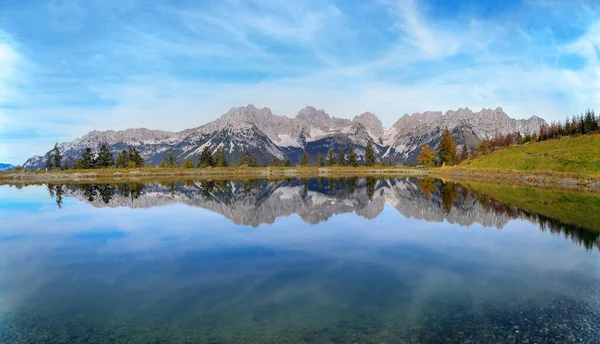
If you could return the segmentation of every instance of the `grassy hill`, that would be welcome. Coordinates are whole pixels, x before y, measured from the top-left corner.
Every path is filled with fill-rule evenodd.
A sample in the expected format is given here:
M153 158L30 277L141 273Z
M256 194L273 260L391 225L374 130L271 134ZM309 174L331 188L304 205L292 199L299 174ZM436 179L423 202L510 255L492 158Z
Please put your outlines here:
M473 169L512 170L534 172L559 172L600 176L600 134L595 133L576 137L568 137L506 148L488 155L475 158L462 163L456 168Z

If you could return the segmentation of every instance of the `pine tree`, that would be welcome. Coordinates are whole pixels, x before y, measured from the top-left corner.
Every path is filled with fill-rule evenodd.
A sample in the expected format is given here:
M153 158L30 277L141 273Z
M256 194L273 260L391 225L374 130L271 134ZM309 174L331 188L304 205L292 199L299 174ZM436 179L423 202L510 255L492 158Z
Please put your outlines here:
M435 161L435 155L434 151L430 148L429 144L425 144L421 150L421 151L417 157L417 161L419 165L429 167L433 166Z
M73 157L69 156L67 156L65 160L64 158L63 167L61 167L65 170L68 170L73 168L74 166L75 161L74 161Z
M306 167L307 165L308 167L308 155L306 151L307 150L304 150L300 161L300 166Z
M160 167L167 168L174 168L178 167L177 159L173 153L173 151L171 148L168 152L167 157L161 162Z
M273 156L273 160L272 161L271 166L276 167L280 167L281 165L281 163L279 159L275 156Z
M250 162L250 167L258 167L260 166L259 161L258 155L256 154L254 154Z
M241 154L241 165L243 165L250 166L252 162L252 157L247 149L248 148L244 148Z
M46 157L45 168L46 170L50 170L53 169L54 165L53 164L54 158L53 160L53 155L52 153L48 153L48 155Z
M291 167L292 165L292 164L290 159L286 157L284 161L284 166L287 167Z
M215 166L215 162L208 146L205 146L200 154L199 163L198 167L202 168L213 167Z
M186 160L183 165L183 168L187 169L191 169L194 168L194 165L192 160Z
M346 166L347 164L346 155L343 149L340 146L338 153L338 165L341 166Z
M462 147L461 151L458 157L458 162L463 162L461 161L467 160L469 155L467 146L465 143Z
M102 144L98 154L97 162L97 166L101 168L105 168L109 167L114 166L114 160L113 155L109 150L105 144Z
M589 133L598 130L598 123L594 111L591 110L587 110L584 116L584 133Z
M215 154L214 161L215 167L227 167L228 165L226 154L224 149L223 148L219 148Z
M61 169L62 163L62 156L58 147L58 143L55 143L55 145L53 149L53 156L54 162L53 166L57 169Z
M122 150L118 155L116 160L116 164L117 168L128 168L128 164L129 160L128 152L126 150Z
M439 154L440 162L448 165L452 165L456 162L457 148L456 143L452 137L450 132L447 127L443 132L439 148Z
M359 161L358 156L355 152L354 149L351 148L349 153L348 156L348 160L347 162L348 166L354 167L358 167L359 165Z
M321 154L322 153L318 153L317 158L315 165L317 167L321 167L325 166L325 163L323 158Z
M81 157L81 158L78 163L78 167L84 169L90 169L94 167L95 166L95 162L94 155L91 148L87 147Z
M144 165L144 160L141 156L140 152L136 148L130 147L129 146L128 156L129 160L128 161L128 167L132 168L143 167Z
M328 150L327 160L328 166L333 166L337 164L336 158L334 152L333 154L333 150L330 146L329 152Z
M373 146L373 144L371 140L369 140L365 149L365 165L368 166L373 166L377 164L377 160Z

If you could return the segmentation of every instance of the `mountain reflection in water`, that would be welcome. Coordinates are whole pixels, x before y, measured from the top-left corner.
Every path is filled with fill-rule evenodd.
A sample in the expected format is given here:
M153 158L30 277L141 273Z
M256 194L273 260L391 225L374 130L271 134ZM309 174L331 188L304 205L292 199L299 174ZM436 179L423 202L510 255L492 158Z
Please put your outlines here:
M600 257L599 246L600 206L599 195L465 182L461 184L432 179L315 178L305 179L94 184L0 187L0 343L459 343L598 343L600 338Z
M215 180L146 183L132 182L109 184L47 184L50 196L54 198L59 208L62 207L64 197L71 197L96 207L114 207L147 208L178 203L204 208L222 215L237 224L256 227L265 224L272 224L278 218L297 214L304 222L315 224L326 221L336 214L353 213L371 220L380 215L386 205L394 208L405 217L434 222L444 222L465 226L480 224L486 227L502 228L512 219L520 219L539 224L540 230L562 235L587 249L600 249L600 232L595 228L587 228L586 224L570 223L501 201L483 192L477 191L457 183L428 178L424 179L406 178L386 179L349 177L333 179L320 178L272 180L257 179L241 181ZM548 205L547 213L552 213L552 205ZM594 197L597 204L600 197Z

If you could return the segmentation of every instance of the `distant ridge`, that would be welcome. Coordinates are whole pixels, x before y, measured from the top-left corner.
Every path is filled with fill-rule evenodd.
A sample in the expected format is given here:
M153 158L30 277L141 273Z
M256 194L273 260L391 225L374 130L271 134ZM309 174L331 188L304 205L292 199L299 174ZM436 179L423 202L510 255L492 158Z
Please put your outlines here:
M547 122L537 117L518 120L510 118L501 108L487 109L475 112L467 108L442 112L431 111L401 116L391 128L385 128L375 114L367 112L355 116L352 120L332 117L326 112L310 106L301 109L294 118L273 114L269 108L258 108L252 105L235 107L215 120L204 125L179 132L172 132L142 128L117 131L93 131L71 142L61 143L59 147L67 159L77 159L87 146L97 151L105 143L113 153L131 146L139 149L147 163L159 164L171 149L181 162L188 159L197 161L198 155L205 146L214 151L219 148L224 149L230 161L239 161L244 148L257 157L261 163L269 162L275 157L281 160L288 158L294 162L298 161L304 150L308 151L310 163L315 162L318 153L324 156L331 147L335 151L353 149L362 160L367 141L373 141L378 158L398 164L414 163L420 150L426 143L435 149L439 144L442 130L448 127L459 145L466 145L472 149L483 139L499 133L505 134L519 131L524 134L536 131ZM44 155L31 157L23 165L27 169L43 168Z
M16 167L10 164L0 163L0 171L4 171L16 169L14 168Z

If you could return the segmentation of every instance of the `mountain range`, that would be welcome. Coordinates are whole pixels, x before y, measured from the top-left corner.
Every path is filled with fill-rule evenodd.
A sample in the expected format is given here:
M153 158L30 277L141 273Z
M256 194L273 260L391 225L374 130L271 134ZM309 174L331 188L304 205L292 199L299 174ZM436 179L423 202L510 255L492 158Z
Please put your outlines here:
M137 148L147 163L158 164L165 158L170 150L182 161L189 159L197 162L199 154L206 146L214 152L219 148L224 149L229 160L235 162L240 160L244 149L257 156L260 163L270 162L275 157L281 160L288 158L293 162L297 162L305 149L308 153L310 163L316 161L317 153L325 156L331 147L334 151L354 149L362 161L367 142L372 140L378 158L382 161L391 161L395 164L410 164L416 162L416 157L424 145L428 144L435 149L439 146L442 131L447 127L459 145L466 145L472 150L484 138L489 138L498 133L506 134L519 131L523 134L535 132L546 123L543 119L534 116L528 119L512 119L501 108L487 109L475 112L467 108L442 112L431 111L401 116L390 128L384 128L381 121L372 113L366 112L349 119L332 117L323 110L318 110L310 106L303 109L293 118L274 114L267 107L260 108L250 105L234 108L210 123L178 132L173 132L141 128L118 131L93 131L73 141L60 144L59 147L66 159L77 160L88 146L96 151L105 143L114 154L130 146ZM22 166L29 169L43 168L46 154L30 158Z
M0 171L3 171L12 170L16 167L10 164L0 163Z

